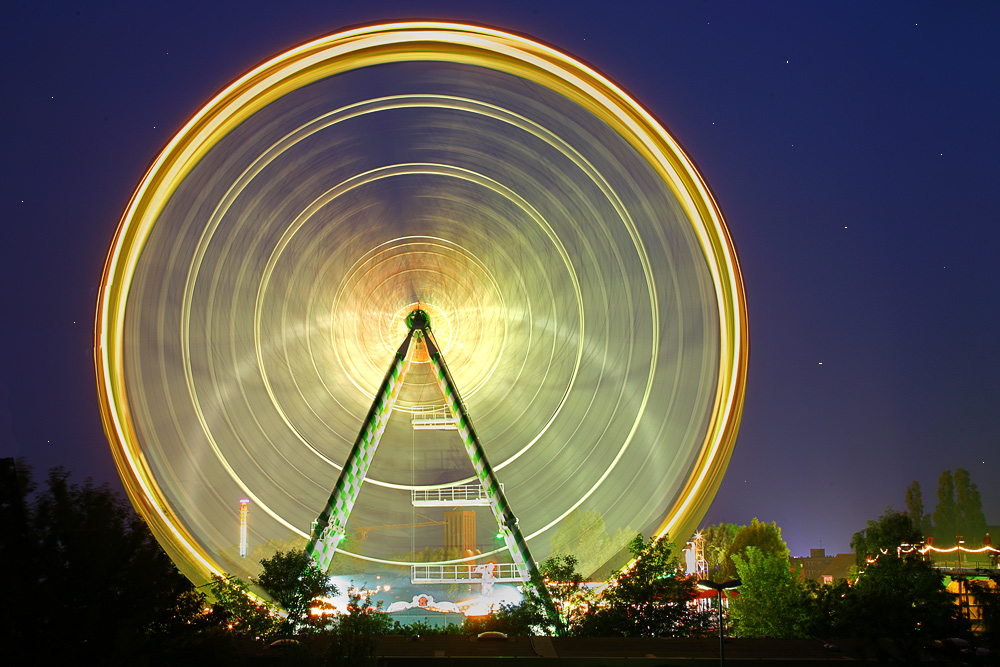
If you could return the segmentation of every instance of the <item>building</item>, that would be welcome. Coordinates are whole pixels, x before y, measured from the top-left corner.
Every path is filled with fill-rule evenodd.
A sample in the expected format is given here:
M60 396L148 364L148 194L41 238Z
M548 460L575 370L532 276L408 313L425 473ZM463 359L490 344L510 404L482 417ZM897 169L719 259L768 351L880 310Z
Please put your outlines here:
M831 559L827 567L821 574L820 583L826 585L831 585L841 580L850 579L855 573L854 568L856 564L855 553L841 553Z
M458 509L444 511L444 545L446 552L456 551L463 556L477 553L476 524L476 516L474 511Z
M793 557L789 559L793 573L798 572L801 579L806 579L820 582L823 574L826 569L835 558L832 556L826 556L824 548L810 549L810 557Z

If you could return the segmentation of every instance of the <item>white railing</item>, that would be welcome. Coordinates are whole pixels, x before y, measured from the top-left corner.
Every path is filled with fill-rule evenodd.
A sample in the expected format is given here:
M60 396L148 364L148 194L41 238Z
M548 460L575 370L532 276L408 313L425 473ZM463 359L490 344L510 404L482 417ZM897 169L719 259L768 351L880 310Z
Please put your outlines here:
M434 406L436 407L426 408L414 413L411 418L411 424L414 430L446 430L458 428L458 420L447 406Z
M411 565L411 583L435 584L458 583L482 583L485 566L473 564L447 564L443 565ZM495 583L507 583L524 582L530 580L525 571L519 570L514 563L499 563L493 565L491 581Z
M416 489L411 492L411 499L413 506L487 506L492 503L485 489L480 483L472 483L458 486L428 489Z

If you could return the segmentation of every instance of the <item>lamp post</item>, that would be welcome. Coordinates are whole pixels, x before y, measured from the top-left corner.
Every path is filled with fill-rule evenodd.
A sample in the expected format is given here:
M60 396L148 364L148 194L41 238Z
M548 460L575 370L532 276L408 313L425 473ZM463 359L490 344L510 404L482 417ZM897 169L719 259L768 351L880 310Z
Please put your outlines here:
M722 594L723 590L734 588L741 585L741 579L735 579L722 583L718 583L708 580L698 580L698 587L707 590L716 590L718 599L718 615L720 648L720 665L724 665L725 658L724 651L724 620L722 604Z

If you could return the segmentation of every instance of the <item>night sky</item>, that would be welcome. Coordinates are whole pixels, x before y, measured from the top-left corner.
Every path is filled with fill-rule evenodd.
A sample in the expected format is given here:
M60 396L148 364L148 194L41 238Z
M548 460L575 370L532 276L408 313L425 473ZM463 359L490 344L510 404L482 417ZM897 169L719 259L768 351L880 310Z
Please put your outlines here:
M1000 5L984 2L817 3L619 2L513 2L25 3L4 13L2 47L5 64L2 195L5 314L0 320L0 456L23 456L41 472L54 465L120 486L98 413L93 365L93 319L101 269L119 219L147 166L184 122L222 87L251 67L299 43L349 26L390 19L424 18L476 22L530 35L578 57L619 83L658 118L692 157L720 203L741 262L749 310L750 364L742 426L728 472L705 523L777 521L794 556L820 546L832 553L847 551L851 534L890 505L901 509L906 485L918 479L932 511L938 476L943 469L967 468L981 489L987 522L1000 523L997 445L1000 422L998 272L1000 149Z

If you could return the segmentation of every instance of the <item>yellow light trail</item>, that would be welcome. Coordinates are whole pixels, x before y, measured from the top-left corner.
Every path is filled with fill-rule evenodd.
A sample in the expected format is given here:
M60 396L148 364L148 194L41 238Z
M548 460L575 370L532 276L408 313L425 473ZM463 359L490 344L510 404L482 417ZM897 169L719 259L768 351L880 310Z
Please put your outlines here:
M216 514L242 496L261 508L253 529L258 539L307 534L315 497L324 497L340 469L340 455L383 372L395 322L417 298L439 313L447 355L484 434L497 470L505 474L529 540L548 540L577 509L599 510L613 528L638 530L655 520L656 531L682 538L696 527L715 494L731 455L742 410L747 368L746 306L736 254L712 193L680 147L646 110L605 76L548 46L494 29L444 22L406 22L356 28L306 43L260 65L224 88L172 138L141 181L122 218L105 266L95 325L95 360L103 423L128 494L173 559L196 582L222 570L227 546ZM371 471L373 509L404 491L467 483L472 475L408 480L401 448L388 468ZM378 69L403 82L398 89L352 99L349 78ZM402 414L430 400L419 383L400 399ZM398 136L404 139L381 157L378 134ZM409 562L383 554L355 555L374 562Z

